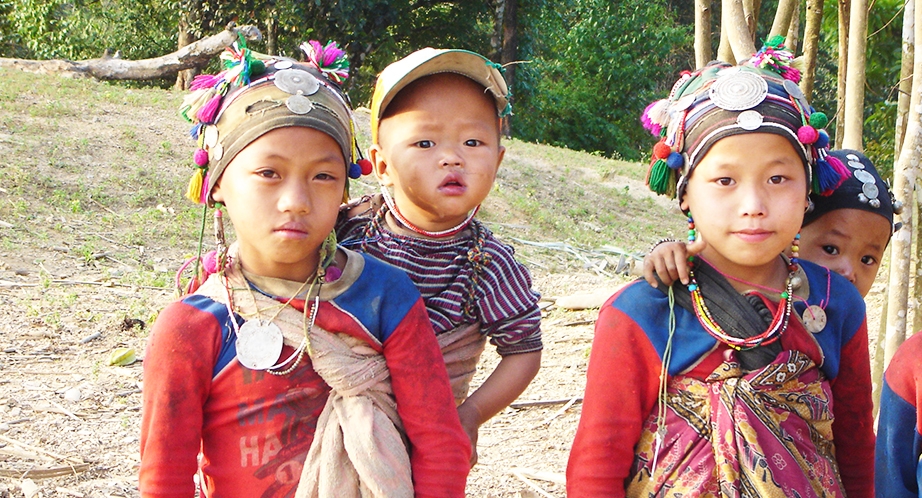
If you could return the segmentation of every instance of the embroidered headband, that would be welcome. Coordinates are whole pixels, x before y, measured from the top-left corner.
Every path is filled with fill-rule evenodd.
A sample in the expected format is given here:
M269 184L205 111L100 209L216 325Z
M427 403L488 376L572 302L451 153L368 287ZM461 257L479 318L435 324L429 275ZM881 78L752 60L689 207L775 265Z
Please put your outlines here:
M338 84L348 77L349 64L343 52L333 41L324 46L314 40L300 45L307 58L305 62L256 54L247 48L241 39L221 55L225 70L217 74L196 76L191 85L192 93L185 98L179 113L193 125L189 135L199 143L193 157L196 168L185 195L193 202L212 205L211 192L226 167L241 150L263 135L275 129L291 126L302 126L318 130L331 136L341 148L349 178L355 178L371 172L371 163L362 157L355 140L355 130L351 108ZM348 184L343 199L348 199Z
M377 135L378 125L388 105L401 90L414 81L427 76L440 73L454 73L465 76L482 85L495 101L499 118L511 114L510 94L503 73L502 67L479 54L465 50L425 48L412 53L406 57L387 66L377 78L371 106L371 124L372 142L377 144Z
M847 149L830 151L830 156L839 159L851 171L851 175L828 196L810 196L815 207L805 215L803 225L807 226L825 214L840 209L857 209L877 214L885 218L894 229L902 225L894 222L895 215L899 215L903 210L902 203L893 199L893 195L889 188L869 159L859 151Z
M793 54L784 50L783 37L773 37L754 57L736 66L716 61L696 72L685 72L674 85L668 98L651 103L645 110L641 118L645 128L661 140L653 147L653 155L646 179L648 186L655 192L682 199L687 182L695 167L717 141L728 136L745 133L772 133L787 139L804 162L809 190L827 196L851 174L839 160L829 155L829 136L823 128L829 120L824 113L814 111L796 83L800 80L800 72L792 66Z

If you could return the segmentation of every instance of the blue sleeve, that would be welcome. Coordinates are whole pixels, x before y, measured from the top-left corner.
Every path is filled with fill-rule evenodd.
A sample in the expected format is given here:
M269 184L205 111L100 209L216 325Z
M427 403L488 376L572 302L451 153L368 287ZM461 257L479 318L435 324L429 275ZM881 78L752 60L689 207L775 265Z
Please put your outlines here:
M922 453L922 437L917 426L918 411L914 403L905 399L894 390L903 388L905 382L913 380L905 375L912 372L903 369L901 359L898 354L893 360L885 376L881 395L879 419L875 453L875 493L878 498L918 497L922 475L922 465L919 460ZM914 393L910 393L910 399L914 400Z

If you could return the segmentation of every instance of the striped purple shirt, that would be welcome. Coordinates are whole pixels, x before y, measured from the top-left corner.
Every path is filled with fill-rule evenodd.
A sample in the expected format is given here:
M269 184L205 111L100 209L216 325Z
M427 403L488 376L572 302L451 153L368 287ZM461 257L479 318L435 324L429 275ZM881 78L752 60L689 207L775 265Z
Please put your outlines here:
M444 240L427 239L397 234L390 230L385 221L367 230L375 215L371 210L341 221L337 228L340 244L351 249L365 252L406 272L420 291L436 334L443 333L465 323L481 322L481 333L486 334L500 355L534 352L543 349L540 328L539 294L532 289L531 277L527 269L515 260L513 248L498 241L488 229L475 219L471 223L477 225L455 237ZM487 262L477 275L467 253L476 244L472 233L478 230L484 237L482 252L487 255ZM468 300L473 286L473 320L464 314L464 305Z

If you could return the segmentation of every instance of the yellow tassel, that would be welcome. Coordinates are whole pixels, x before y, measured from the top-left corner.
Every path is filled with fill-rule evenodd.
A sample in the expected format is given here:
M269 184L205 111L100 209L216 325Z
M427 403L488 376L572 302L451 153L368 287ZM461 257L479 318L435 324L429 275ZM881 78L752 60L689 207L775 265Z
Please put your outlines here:
M185 196L196 204L201 203L201 197L203 185L203 169L197 167L190 181Z

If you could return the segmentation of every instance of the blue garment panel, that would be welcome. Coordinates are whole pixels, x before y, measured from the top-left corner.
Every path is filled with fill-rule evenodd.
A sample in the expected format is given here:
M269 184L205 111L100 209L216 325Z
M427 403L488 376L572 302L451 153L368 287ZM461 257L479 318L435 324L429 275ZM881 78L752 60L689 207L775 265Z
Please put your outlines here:
M213 315L218 324L220 324L222 337L222 346L213 370L213 378L236 357L236 346L235 348L236 336L233 326L231 323L228 309L226 305L215 301L209 297L193 294L183 298L182 302L195 308L203 312ZM244 322L243 318L236 314L233 315L239 327Z
M916 407L899 396L890 387L885 381L882 389L880 405L881 415L876 442L875 461L875 495L879 498L915 498L919 496L920 483L922 483L922 465L919 461L919 456L922 452L922 440L917 427L911 438L906 429L916 425Z
M420 294L408 276L401 270L366 254L360 254L366 260L362 273L353 285L342 294L332 300L336 305L352 315L364 325L370 333L383 343L393 332L405 318L410 309L420 300Z
M668 325L669 309L668 295L652 287L643 280L638 280L631 284L613 301L612 306L625 314L644 330L662 361L669 335ZM686 370L715 347L717 341L703 329L694 313L675 304L674 311L676 321L671 359L668 369L669 375L674 376Z
M825 328L814 335L824 354L824 362L821 369L829 379L834 379L838 376L842 350L858 331L865 318L865 304L860 294L851 282L838 274L808 261L799 261L807 276L810 290L807 302L795 300L794 309L801 316L808 305L824 305L827 321Z

